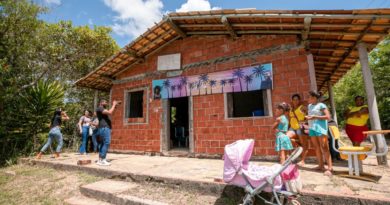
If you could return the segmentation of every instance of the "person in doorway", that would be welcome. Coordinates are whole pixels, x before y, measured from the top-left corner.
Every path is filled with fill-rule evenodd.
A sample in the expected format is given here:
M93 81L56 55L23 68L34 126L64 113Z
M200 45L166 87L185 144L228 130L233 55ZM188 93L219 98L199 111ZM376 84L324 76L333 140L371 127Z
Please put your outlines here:
M364 131L368 131L367 122L369 118L369 114L368 107L367 105L364 105L364 97L360 96L356 96L355 99L355 106L351 106L345 111L344 115L347 121L346 123L346 127L345 129L348 136L352 142L354 146L360 146L361 142L366 138L363 134Z
M328 109L326 105L318 101L322 96L316 91L309 91L309 96L308 115L304 117L308 120L309 124L309 135L311 142L315 149L318 165L317 170L325 171L324 174L330 176L333 169L332 165L332 161L329 149L328 138L327 136L328 132L328 120L330 120L330 114ZM328 167L329 168L325 169L324 164L323 155L327 163Z
M97 139L98 135L98 126L99 122L97 116L96 111L95 111L91 120L91 124L90 126L92 130L92 138L93 148L93 152L96 153L100 150L100 144L99 144Z
M47 141L38 154L36 158L40 159L43 153L44 153L54 140L57 142L57 146L55 154L55 157L58 158L62 148L63 144L63 139L60 127L61 127L62 121L69 120L69 118L66 113L61 108L57 108L54 114L51 121L49 134L48 139Z
M82 141L81 145L79 149L79 153L82 155L83 155L87 154L87 150L88 146L87 147L88 142L89 130L91 121L90 114L90 113L87 109L86 111L85 109L84 114L80 119L78 123L78 128L79 126L80 133L82 136Z
M99 122L98 127L98 133L102 138L103 139L101 147L99 154L99 158L97 162L97 165L104 166L109 166L110 164L106 159L107 151L108 151L111 139L111 132L112 126L111 122L110 115L112 115L116 107L120 102L120 101L113 100L112 106L109 110L108 108L108 104L106 100L101 100L99 106L96 110L97 117Z
M307 155L309 143L307 133L305 133L307 126L305 120L305 116L307 112L307 108L303 104L301 100L301 96L299 94L295 94L293 95L292 96L292 103L291 101L292 108L289 113L290 123L290 128L286 135L290 137L291 138L298 138L299 140L299 144L302 146L303 150L301 157L301 161L298 163L302 166L305 165L305 159Z
M282 164L284 163L286 158L287 152L288 151L293 149L290 139L286 134L288 130L289 123L285 113L289 111L289 105L286 103L282 103L277 105L275 112L276 116L277 116L276 121L273 126L274 131L275 129L276 137L275 151L279 152L280 158L280 163Z

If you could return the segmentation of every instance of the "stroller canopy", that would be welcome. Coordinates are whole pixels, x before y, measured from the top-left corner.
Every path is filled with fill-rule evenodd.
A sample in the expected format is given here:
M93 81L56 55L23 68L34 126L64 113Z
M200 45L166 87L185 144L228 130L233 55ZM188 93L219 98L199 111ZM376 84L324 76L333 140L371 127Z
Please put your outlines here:
M251 157L254 145L254 140L252 139L247 139L245 140L239 140L231 144L225 146L224 155L224 182L228 182L232 181L236 174L238 172L242 169L246 170L248 166L249 162L249 160Z

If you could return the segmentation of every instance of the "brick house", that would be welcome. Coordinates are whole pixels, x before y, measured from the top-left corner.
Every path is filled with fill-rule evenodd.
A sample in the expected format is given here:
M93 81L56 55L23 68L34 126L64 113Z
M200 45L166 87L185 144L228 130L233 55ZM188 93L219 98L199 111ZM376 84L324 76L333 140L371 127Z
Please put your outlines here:
M298 93L307 98L307 92L312 89L332 92L332 87L358 60L357 43L363 43L369 51L388 34L390 10L316 11L269 11L247 10L228 10L201 12L172 13L109 59L88 75L76 82L77 85L103 91L110 92L110 100L123 100L122 106L112 115L113 127L110 150L118 152L147 152L167 154L178 151L189 156L201 156L222 155L224 146L239 139L250 138L255 139L254 156L264 158L274 158L277 154L274 150L275 137L270 127L274 121L273 110L276 104L284 101L289 102L292 94ZM263 83L264 76L256 79L251 75L246 79L225 73L250 71L257 67L269 65L272 86L249 89L248 84ZM199 80L201 76L206 74L220 80L211 84L212 79ZM187 80L179 84L160 84L166 80L170 82L183 78ZM225 80L233 79L230 85L221 85L221 78Z

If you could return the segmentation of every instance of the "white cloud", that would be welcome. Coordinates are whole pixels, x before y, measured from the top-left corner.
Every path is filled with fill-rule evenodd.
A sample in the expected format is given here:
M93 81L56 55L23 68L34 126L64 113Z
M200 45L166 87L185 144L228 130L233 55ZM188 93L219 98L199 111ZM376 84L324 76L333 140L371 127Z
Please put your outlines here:
M153 26L154 22L159 22L163 15L162 7L163 9L163 4L161 0L104 0L105 5L109 7L118 14L114 18L114 25L112 25L113 31L117 34L122 36L126 36L135 37L141 34L146 31L149 27Z
M61 0L44 0L45 5L46 4L48 4L51 5L49 4L60 5L61 4Z
M93 21L90 17L88 20L88 24L91 25L93 25Z
M211 7L211 5L209 1L207 0L187 0L187 2L181 5L182 6L178 9L176 9L176 12L180 12L195 11L199 11L214 10L218 10L222 8L218 7Z

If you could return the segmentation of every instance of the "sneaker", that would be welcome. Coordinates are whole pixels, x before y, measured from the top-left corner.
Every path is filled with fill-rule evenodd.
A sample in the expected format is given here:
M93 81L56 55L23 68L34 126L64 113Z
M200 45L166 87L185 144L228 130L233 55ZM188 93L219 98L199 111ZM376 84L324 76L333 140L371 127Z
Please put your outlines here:
M102 160L98 159L100 160L95 160L95 163L98 165L102 165Z
M105 159L104 158L101 162L102 165L105 166L109 166L112 164L110 163Z

